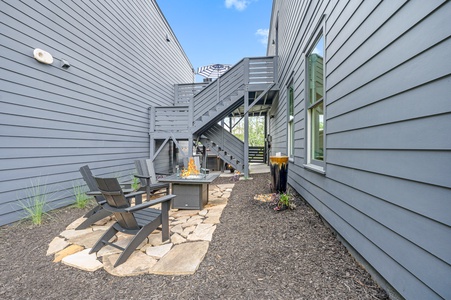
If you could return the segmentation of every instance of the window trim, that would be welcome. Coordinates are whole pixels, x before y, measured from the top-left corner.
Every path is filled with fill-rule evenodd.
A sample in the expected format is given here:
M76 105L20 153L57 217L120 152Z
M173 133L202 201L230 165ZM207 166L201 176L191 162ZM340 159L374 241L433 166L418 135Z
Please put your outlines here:
M323 174L325 174L326 164L326 129L327 125L326 118L326 82L325 78L326 74L326 46L325 23L323 19L321 24L317 28L311 38L304 54L305 80L305 87L304 91L305 95L305 109L306 113L305 124L305 136L306 140L305 147L305 160L304 167L309 170ZM321 37L324 39L323 44L324 49L323 58L323 97L314 103L310 104L309 80L308 63L308 58L314 49ZM312 126L311 122L313 109L319 105L322 103L323 109L323 160L321 161L313 158L312 153Z
M287 94L287 149L287 156L288 156L290 160L294 160L294 155L295 149L294 145L295 139L295 128L294 130L295 117L294 106L295 108L294 101L295 100L294 93L294 82L292 78L288 81L288 82L286 90ZM290 115L290 107L291 109L290 100L290 95L292 95L292 115Z

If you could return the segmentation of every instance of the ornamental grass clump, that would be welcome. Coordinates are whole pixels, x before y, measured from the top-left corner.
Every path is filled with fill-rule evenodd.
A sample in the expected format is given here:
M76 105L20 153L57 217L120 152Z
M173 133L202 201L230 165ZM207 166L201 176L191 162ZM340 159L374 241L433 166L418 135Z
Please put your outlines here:
M73 187L73 192L75 199L74 207L82 209L85 208L88 204L90 200L90 197L87 196L83 188L83 185L79 184L74 184Z
M25 200L18 200L19 204L25 213L25 218L30 218L34 225L42 225L43 216L48 202L48 198L50 194L46 184L41 184L40 178L31 181L31 186L25 189Z

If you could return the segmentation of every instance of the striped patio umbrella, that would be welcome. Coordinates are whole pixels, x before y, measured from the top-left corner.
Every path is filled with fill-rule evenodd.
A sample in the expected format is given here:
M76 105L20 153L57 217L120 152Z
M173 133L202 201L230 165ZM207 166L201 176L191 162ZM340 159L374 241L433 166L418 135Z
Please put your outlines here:
M198 68L197 74L202 76L206 78L217 78L226 72L231 66L232 65L220 64L213 64L211 65L204 66Z

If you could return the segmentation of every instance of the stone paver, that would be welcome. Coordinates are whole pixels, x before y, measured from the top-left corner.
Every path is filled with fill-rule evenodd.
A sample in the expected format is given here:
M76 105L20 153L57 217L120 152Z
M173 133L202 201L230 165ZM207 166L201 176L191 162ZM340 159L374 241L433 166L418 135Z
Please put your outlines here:
M100 231L96 230L97 231L92 231L88 233L81 235L68 239L68 241L72 244L76 244L84 247L85 248L92 248L94 245L101 237L104 233L104 231Z
M171 232L180 234L184 231L183 230L182 224L179 224L171 228Z
M88 218L82 217L81 217L79 218L78 219L74 221L66 227L67 230L71 229L75 229L77 227Z
M149 273L171 275L186 275L194 273L203 259L207 251L214 232L232 191L234 184L222 184L218 185L210 185L209 194L209 201L202 211L194 210L180 210L176 209L170 210L170 225L171 239L163 242L161 231L155 231L147 237L127 260L127 261L116 268L112 268L121 251L116 248L106 245L96 253L88 254L91 248L108 228L114 224L114 217L108 217L83 230L73 230L86 219L82 217L73 222L57 237L49 245L47 255L55 254L55 262L61 261L67 265L87 271L94 271L102 267L109 273L115 276L134 276ZM123 247L129 242L132 236L118 232L111 241Z
M76 230L72 229L63 231L60 235L61 236L67 239L69 239L86 234L93 231L93 230L90 226L89 228L81 230Z
M49 245L49 247L46 254L48 256L56 253L62 250L71 244L64 239L65 238L55 237L51 242Z
M175 245L173 249L161 259L151 268L150 273L165 275L185 275L194 274L200 264L205 256L208 250L209 242L205 241L199 241L201 242L186 243L178 245Z
M203 224L219 224L220 222L220 215L216 216L209 216L204 220Z
M215 232L216 226L212 224L199 224L193 232L193 233L188 236L187 240L190 241L196 241L200 240L207 241L211 241L214 230Z
M115 254L102 258L104 270L113 275L122 277L127 276L136 276L149 273L150 269L157 263L157 260L139 251L135 251L127 260L127 261L120 265L115 268L113 267L119 256L119 254Z
M180 235L176 233L171 236L171 242L174 244L180 244L186 242L186 239L184 238Z
M152 247L148 247L145 252L146 252L146 254L156 259L160 259L161 258L169 252L173 246L173 244L171 243L163 245Z
M167 241L162 242L162 233L160 232L155 232L157 233L153 233L150 235L148 237L149 244L153 246L157 246L169 242Z
M103 267L103 265L99 260L98 262L97 257L95 253L91 254L89 254L90 248L77 253L67 256L62 259L62 263L69 266L77 268L83 270L92 272L97 270Z
M54 262L59 262L64 258L67 256L77 253L85 249L83 248L85 247L78 245L71 245L56 253L54 258Z

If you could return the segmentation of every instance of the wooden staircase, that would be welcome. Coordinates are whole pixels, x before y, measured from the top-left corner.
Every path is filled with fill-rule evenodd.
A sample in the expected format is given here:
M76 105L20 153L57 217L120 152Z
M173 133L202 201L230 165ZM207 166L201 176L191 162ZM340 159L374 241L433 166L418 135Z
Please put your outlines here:
M231 68L219 78L207 85L203 83L175 85L174 107L150 107L150 117L151 157L155 158L161 150L156 151L152 147L155 139L165 139L164 145L169 139L173 140L178 148L177 139L184 139L190 142L199 141L226 162L232 165L235 169L245 173L249 154L245 155L246 144L217 124L244 104L249 92L257 91L265 93L272 89L277 82L277 57L261 57L259 58L245 58Z
M219 125L215 124L207 129L199 139L202 144L210 149L214 153L220 157L223 161L233 166L237 171L244 172L245 165L244 160L244 143L239 139Z

